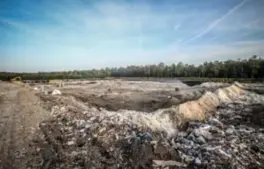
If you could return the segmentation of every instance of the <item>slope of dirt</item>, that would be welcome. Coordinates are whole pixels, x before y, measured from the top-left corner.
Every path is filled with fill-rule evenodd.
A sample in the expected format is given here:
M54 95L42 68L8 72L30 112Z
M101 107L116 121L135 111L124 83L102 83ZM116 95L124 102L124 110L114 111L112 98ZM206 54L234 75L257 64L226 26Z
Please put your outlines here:
M264 96L243 90L238 84L216 90L224 84L207 83L202 86L190 87L179 84L167 84L148 82L97 81L82 85L76 84L59 88L62 94L52 95L54 86L36 86L32 89L8 83L0 83L0 169L11 168L51 169L60 168L66 169L107 168L118 169L137 168L193 168L236 169L261 168L264 164L263 134L264 102ZM175 99L173 103L163 106L169 99ZM146 109L143 106L155 108ZM185 124L179 128L179 124Z
M53 119L42 123L36 137L35 142L32 146L32 152L33 160L28 163L32 168L61 168L66 169L76 168L80 169L91 168L134 169L151 168L157 168L196 169L201 168L210 169L246 169L250 168L255 169L261 168L264 164L263 133L263 124L264 96L245 91L240 91L237 85L217 90L213 93L206 93L201 98L196 101L184 103L178 106L183 108L164 109L150 113L127 110L111 111L90 107L73 97L70 99L60 95L60 105L52 108ZM186 122L181 128L177 128L178 116L179 113L184 115L188 115ZM196 118L195 113L206 114L206 118ZM198 103L194 107L191 103Z
M0 103L0 163L0 168L3 169L20 168L24 168L26 164L24 162L24 156L27 151L29 145L28 142L32 135L33 135L38 124L40 122L47 118L48 114L42 107L40 99L34 95L34 93L28 89L15 84L0 82L0 96L1 94Z

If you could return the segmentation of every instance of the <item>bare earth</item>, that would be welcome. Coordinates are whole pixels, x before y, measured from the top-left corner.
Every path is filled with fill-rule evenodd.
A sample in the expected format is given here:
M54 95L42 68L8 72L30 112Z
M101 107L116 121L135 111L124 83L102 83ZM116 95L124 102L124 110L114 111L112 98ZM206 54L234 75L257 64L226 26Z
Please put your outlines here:
M228 84L207 83L191 87L181 83L137 82L114 80L98 81L74 81L66 82L62 88L55 85L40 84L26 85L0 82L0 169L33 169L37 168L48 169L59 168L63 169L106 168L186 168L232 168L236 169L259 168L264 165L264 131L263 127L264 117L264 95L257 94L239 89L239 85L214 93L217 89L226 87ZM189 105L194 107L189 109L188 104L184 108L195 115L199 108L213 112L208 113L206 119L201 121L190 120L180 128L176 128L177 124L176 114L180 111L179 106L189 101L195 101ZM260 86L244 85L252 92ZM54 94L54 89L60 90L61 94ZM215 101L220 105L209 105ZM195 100L202 98L196 105ZM220 99L227 100L220 103ZM241 90L243 94L238 93Z
M28 89L14 84L4 83L0 83L0 139L0 168L23 168L24 163L23 154L27 152L28 142L34 132L36 127L39 122L44 120L48 114L45 110L41 108L41 101Z

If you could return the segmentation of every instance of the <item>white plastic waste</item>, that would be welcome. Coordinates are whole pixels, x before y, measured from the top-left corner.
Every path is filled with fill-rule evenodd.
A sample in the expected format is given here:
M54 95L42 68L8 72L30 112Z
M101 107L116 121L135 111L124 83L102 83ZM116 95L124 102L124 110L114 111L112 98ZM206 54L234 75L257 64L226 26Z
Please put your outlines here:
M52 93L52 95L61 95L61 91L57 89L54 89Z

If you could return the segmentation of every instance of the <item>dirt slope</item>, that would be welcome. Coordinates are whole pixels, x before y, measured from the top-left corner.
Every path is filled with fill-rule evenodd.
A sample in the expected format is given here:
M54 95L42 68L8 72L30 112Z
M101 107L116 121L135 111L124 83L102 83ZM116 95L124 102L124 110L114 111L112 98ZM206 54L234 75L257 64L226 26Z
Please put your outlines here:
M61 103L51 109L53 118L42 123L41 128L35 135L39 135L32 147L34 156L29 164L30 168L38 168L53 169L57 168L66 169L106 168L113 169L166 169L170 168L177 169L262 169L264 165L264 135L263 124L264 96L245 91L240 96L240 92L233 84L232 86L219 90L214 93L206 93L199 100L184 103L179 105L180 109L164 109L159 112L148 113L126 110L110 111L88 107L82 102L73 98L64 98L65 96L58 96L56 103ZM176 117L178 113L182 113L188 121L180 128L176 129L176 125L178 121ZM203 120L194 115L198 112L200 115L207 114L208 117Z
M216 91L211 89L214 84L207 84L201 87L191 88L182 88L178 91L175 86L161 84L133 83L124 82L123 87L121 82L109 82L105 81L82 86L68 86L59 88L62 94L52 95L53 88L49 86L48 90L41 86L25 87L9 83L0 82L0 169L10 168L29 169L41 168L46 169L61 168L65 169L98 168L134 168L211 168L220 169L234 168L238 169L259 168L264 165L263 126L264 96L245 91L241 92L237 84ZM152 107L158 103L162 103L174 97L185 103L181 104L174 104L168 108L163 108L168 106L156 106L155 111L147 112L135 111L137 105L141 110L145 106ZM185 119L186 124L177 129L180 119ZM109 110L108 103L118 111ZM155 102L151 105L145 103L146 100ZM184 102L190 98L195 101Z

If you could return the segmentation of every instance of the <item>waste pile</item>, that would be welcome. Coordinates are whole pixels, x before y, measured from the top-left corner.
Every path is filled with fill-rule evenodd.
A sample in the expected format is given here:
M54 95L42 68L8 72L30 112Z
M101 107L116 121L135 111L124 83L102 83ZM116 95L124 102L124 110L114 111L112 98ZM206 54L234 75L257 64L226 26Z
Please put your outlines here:
M211 110L206 106L200 106L205 108L202 112L206 116L202 119L190 118L180 125L173 123L181 121L176 114L184 115L184 112L179 112L180 105L174 108L161 110L152 113L148 113L122 110L115 112L108 111L103 109L91 108L84 105L73 106L69 105L60 106L55 106L52 111L53 118L40 124L38 132L31 145L32 151L28 153L29 159L28 164L28 168L62 168L66 169L99 168L127 168L202 168L225 169L253 169L264 168L264 97L250 92L240 90L236 96L233 91L229 87L226 91L216 96L220 96Z

